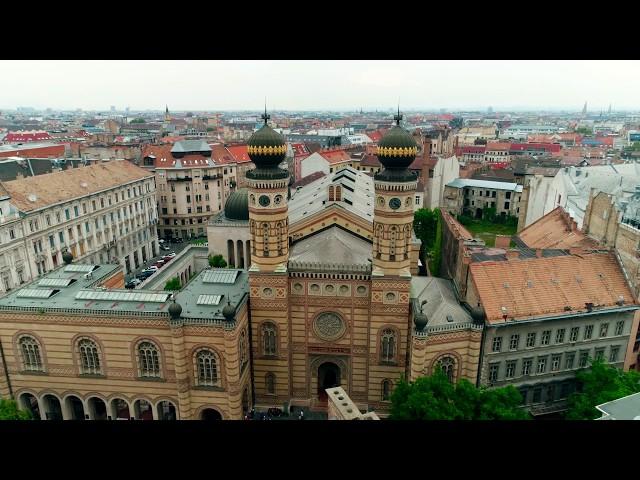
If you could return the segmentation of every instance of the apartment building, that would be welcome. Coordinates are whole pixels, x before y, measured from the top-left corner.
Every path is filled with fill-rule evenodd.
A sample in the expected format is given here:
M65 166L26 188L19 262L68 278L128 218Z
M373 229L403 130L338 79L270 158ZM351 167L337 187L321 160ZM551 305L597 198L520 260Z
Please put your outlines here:
M127 161L117 160L98 164L0 183L0 270L0 291L5 292L59 266L62 262L62 254L68 250L78 262L118 262L128 272L155 255L158 250L156 229L157 215L153 175Z
M175 237L186 238L206 235L206 227L209 217L221 211L230 193L237 187L237 167L231 155L222 156L212 159L212 147L202 140L183 140L170 145L150 145L144 148L143 163L146 167L152 167L156 177L159 220L158 233L165 238Z
M443 207L448 212L467 215L482 219L484 208L496 208L496 215L519 216L522 186L515 183L459 178L445 185Z
M507 251L507 261L476 262L470 265L471 280L467 293L467 303L482 309L485 315L485 324L478 384L484 386L512 385L520 390L527 408L535 415L557 412L566 408L566 399L575 389L575 374L577 370L587 367L590 359L601 359L619 368L635 368L636 357L633 353L639 308L613 252L572 249L570 254L522 258L517 250Z

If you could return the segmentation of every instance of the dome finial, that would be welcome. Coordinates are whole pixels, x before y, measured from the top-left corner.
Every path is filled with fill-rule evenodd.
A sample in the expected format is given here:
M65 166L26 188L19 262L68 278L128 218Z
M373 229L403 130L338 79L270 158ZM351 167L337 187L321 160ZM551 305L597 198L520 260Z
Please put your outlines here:
M397 115L394 116L394 120L396 121L396 125L400 126L400 121L401 121L403 117L400 112L400 108L399 106L400 100L398 100L398 108Z
M267 125L267 121L270 119L270 115L267 114L267 109L266 96L265 99L265 107L264 114L260 117L264 120L264 124Z

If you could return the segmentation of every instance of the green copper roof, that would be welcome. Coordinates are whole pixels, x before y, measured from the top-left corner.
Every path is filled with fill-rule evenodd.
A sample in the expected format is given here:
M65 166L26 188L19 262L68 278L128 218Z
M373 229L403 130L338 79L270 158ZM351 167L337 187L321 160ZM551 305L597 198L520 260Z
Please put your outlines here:
M249 220L248 199L248 188L241 188L232 193L226 201L224 210L226 218L234 220Z

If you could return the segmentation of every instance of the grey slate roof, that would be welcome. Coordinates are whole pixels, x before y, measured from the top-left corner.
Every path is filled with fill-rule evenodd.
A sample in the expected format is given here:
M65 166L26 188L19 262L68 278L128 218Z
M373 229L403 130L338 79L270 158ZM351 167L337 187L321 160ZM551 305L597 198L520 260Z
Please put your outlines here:
M636 393L596 406L599 411L603 412L603 416L596 420L640 420L640 393Z
M289 270L299 270L314 271L314 269L328 270L340 272L371 272L371 266L372 244L365 240L337 226L332 227L296 242L291 249L289 259Z
M200 152L211 152L211 148L206 141L202 140L183 140L175 143L171 149L171 153Z
M441 278L435 277L413 276L411 280L411 298L415 300L415 307L419 310L421 302L426 301L422 308L428 319L427 328L431 327L456 324L466 324L472 322L472 318L468 312L459 303L455 295L451 281ZM451 318L453 321L448 321L447 317Z
M101 314L143 316L168 316L168 307L172 303L169 298L164 302L158 302L158 294L162 298L169 297L168 292L161 290L150 290L102 289L96 287L100 280L116 272L121 266L110 264L102 264L92 271L92 278L86 280L84 271L69 272L64 265L29 283L10 292L0 299L0 312L9 310L38 311L55 311L76 312L89 315L93 312ZM176 295L176 301L182 305L182 317L206 320L224 320L221 311L229 299L233 306L241 305L248 297L248 274L245 270L223 269L207 269L191 280L185 288ZM199 295L220 295L222 300L216 305L198 305ZM204 277L231 277L237 271L234 283L219 283L203 282ZM48 279L59 279L76 280L67 286L54 287L46 284L51 283L62 285L63 281L40 283ZM40 292L43 298L36 298Z

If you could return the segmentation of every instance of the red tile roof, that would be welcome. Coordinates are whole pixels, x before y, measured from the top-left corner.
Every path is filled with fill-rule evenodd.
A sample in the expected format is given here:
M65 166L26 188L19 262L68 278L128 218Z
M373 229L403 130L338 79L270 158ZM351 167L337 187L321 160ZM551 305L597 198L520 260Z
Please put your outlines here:
M45 131L19 131L15 132L9 132L3 140L5 143L22 142L28 142L50 140L52 139L51 135Z
M165 136L167 137L163 137L158 141L161 143L168 143L172 144L183 140L187 137L181 136Z
M577 224L562 207L558 207L553 210L528 226L521 231L518 236L529 248L554 249L567 249L573 247L597 248L597 242L589 238L577 228Z
M247 145L235 145L231 146L228 146L227 149L233 158L236 163L244 163L251 162L249 155L248 157Z
M511 145L509 142L488 142L486 146L486 151L502 151L509 150Z
M228 164L235 163L235 160L231 154L223 144L217 143L209 144L212 150L212 159L216 165Z
M382 133L378 130L371 132L365 134L375 143L379 142L382 137Z
M346 162L351 160L350 154L344 150L331 150L327 151L322 151L316 152L327 160L330 165L332 165Z
M304 143L291 143L291 146L293 150L294 156L307 155L311 154L310 153L309 149L306 147Z
M380 167L382 166L378 159L377 155L369 153L363 156L360 162L360 166L376 167Z
M64 156L65 150L65 145L48 145L46 146L29 148L19 147L14 150L4 150L0 152L0 158L18 156L18 157L45 158L52 158Z
M154 164L155 167L163 167L167 168L175 166L175 160L171 154L172 144L166 144L164 145L147 145L143 148L142 157L155 157Z
M485 152L487 148L485 145L479 145L477 146L465 146L461 148L461 154L469 153L470 154L476 154L485 153Z
M488 322L493 324L505 322L503 315L516 320L534 317L541 317L587 310L585 303L593 303L596 308L615 306L621 295L625 304L636 304L625 278L613 253L584 253L580 255L572 255L498 261L477 262L470 265L471 277Z

